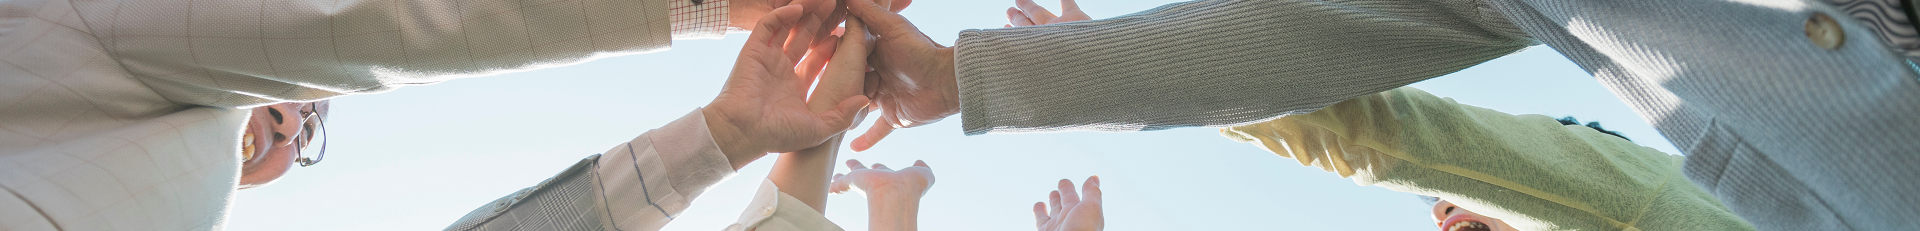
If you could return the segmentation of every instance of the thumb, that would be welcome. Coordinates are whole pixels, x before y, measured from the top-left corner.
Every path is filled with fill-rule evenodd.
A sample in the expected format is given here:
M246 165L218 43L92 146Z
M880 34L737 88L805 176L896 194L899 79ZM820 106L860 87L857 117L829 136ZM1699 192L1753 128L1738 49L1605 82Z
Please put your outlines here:
M894 125L887 121L895 121L895 117L890 113L882 113L881 117L875 120L875 124L871 125L869 131L852 141L851 148L857 152L866 151L875 145L889 134L896 129Z
M871 101L864 95L855 95L839 102L832 110L821 112L827 114L821 115L816 115L820 118L826 119L827 124L837 129L834 133L843 132L854 127L854 125L860 117L859 114Z

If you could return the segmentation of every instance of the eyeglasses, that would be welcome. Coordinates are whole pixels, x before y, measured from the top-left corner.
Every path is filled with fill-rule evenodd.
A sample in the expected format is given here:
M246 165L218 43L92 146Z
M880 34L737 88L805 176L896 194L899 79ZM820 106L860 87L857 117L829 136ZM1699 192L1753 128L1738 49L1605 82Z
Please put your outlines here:
M300 111L303 122L302 127L303 129L294 144L296 147L296 157L295 162L299 163L301 167L306 167L314 165L321 161L324 157L326 149L326 135L323 116L318 113L318 104L311 104L304 110ZM310 157L305 154L313 150L307 150L312 142L318 142L320 148Z

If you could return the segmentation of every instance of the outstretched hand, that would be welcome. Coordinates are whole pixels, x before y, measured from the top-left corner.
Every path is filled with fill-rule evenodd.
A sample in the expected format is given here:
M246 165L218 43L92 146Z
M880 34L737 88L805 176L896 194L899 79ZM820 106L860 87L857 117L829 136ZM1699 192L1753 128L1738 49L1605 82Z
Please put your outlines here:
M1099 180L1098 176L1092 176L1085 181L1080 192L1076 193L1070 180L1064 179L1059 181L1058 190L1052 192L1049 197L1050 203L1041 202L1034 205L1033 209L1037 222L1038 231L1098 231L1104 229L1104 216L1102 212L1102 200Z
M913 166L897 170L891 169L882 164L873 164L871 168L864 166L857 160L847 160L850 171L844 174L836 174L830 188L831 192L838 194L853 190L859 190L871 196L878 193L909 196L916 199L924 194L934 182L934 176L929 166L923 161L916 161Z
M722 91L702 112L714 139L736 169L770 152L789 152L817 145L852 126L856 113L870 102L866 96L857 95L843 99L818 99L838 101L837 105L827 110L810 110L807 104L807 87L812 83L794 73L797 54L805 52L810 43L790 43L789 38L795 27L808 27L813 25L799 24L806 15L813 14L814 10L834 10L830 8L809 8L796 4L769 11L766 17L761 18L744 46Z

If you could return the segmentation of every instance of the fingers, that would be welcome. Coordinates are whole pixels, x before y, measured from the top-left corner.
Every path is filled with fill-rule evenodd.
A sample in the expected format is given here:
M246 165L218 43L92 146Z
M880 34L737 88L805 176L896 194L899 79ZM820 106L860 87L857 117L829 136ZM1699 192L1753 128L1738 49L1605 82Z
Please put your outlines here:
M788 6L775 9L768 12L768 17L763 17L756 23L756 27L749 37L750 45L757 44L770 47L779 47L782 40L776 40L776 38L783 39L787 37L789 28L797 21L804 8L797 6Z
M924 167L930 169L930 166L926 164L923 160L916 160L916 161L913 165L913 166Z
M1042 23L1051 21L1056 16L1046 9L1040 6L1032 0L1015 0L1016 6L1020 11L1025 12L1027 18L1034 22L1038 22Z
M878 36L885 37L908 37L918 33L918 29L916 28L902 16L893 12L888 7L880 5L872 0L844 0L848 8L849 14L859 18L868 24L868 29Z
M1049 198L1049 202L1048 204L1051 212L1049 216L1058 216L1064 214L1062 209L1061 202L1061 192L1056 190L1051 192Z
M838 23L836 15L838 11L837 0L799 0L791 2L788 6L804 6L806 10L802 14L798 25L792 27L793 33L788 36L785 53L791 60L798 60L809 51L805 50L814 45L816 40L825 37Z
M1061 0L1061 9L1063 15L1070 14L1074 14L1076 13L1084 15L1080 8L1075 0Z
M1044 227L1047 222L1048 222L1049 218L1046 205L1044 202L1036 202L1033 207L1033 211L1035 216L1036 222L1036 227Z
M833 59L837 50L838 42L820 41L822 42L815 42L808 53L797 67L795 72L800 74L802 82L813 82L821 73L824 67L828 65ZM829 36L827 40L838 41L838 36ZM805 91L805 88L800 91Z
M889 6L891 11L897 13L904 10L909 5L912 3L912 0L893 0Z
M861 111L871 102L865 95L855 95L842 100L832 110L821 112L827 114L817 116L823 119L827 126L834 129L828 131L834 134L840 133L853 128L855 124L859 120Z
M843 174L835 174L831 179L832 181L829 187L829 193L840 194L844 193L850 189L850 182L846 181L849 179Z
M876 163L872 165L872 169L879 170L888 171L893 170L889 168L883 164L877 163Z
M887 121L894 121L895 117L890 113L882 113L881 118L877 119L875 123L870 127L868 132L864 133L853 141L851 147L854 151L859 152L867 150L876 145L881 140L897 128Z
M1010 6L1007 10L1008 20L1011 26L1031 26L1035 23L1022 11L1018 9Z
M1099 177L1096 175L1090 177L1083 182L1080 201L1083 203L1093 203L1097 204L1100 203L1102 194L1100 187Z
M1079 203L1079 196L1074 189L1075 185L1069 180L1063 179L1060 180L1058 185L1061 198L1062 207L1073 208Z
M862 163L857 160L853 159L849 159L846 163L849 167L849 171L856 170L861 170L868 169L866 166L862 165Z

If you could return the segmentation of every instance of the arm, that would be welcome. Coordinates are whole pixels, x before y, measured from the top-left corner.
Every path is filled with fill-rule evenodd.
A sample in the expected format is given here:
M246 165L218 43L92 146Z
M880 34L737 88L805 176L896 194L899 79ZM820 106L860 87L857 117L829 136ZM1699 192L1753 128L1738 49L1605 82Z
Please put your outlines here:
M806 48L802 46L781 46L793 26L807 11L802 6L789 6L774 10L760 21L744 47L725 88L708 106L611 149L603 156L585 161L558 177L477 210L448 229L455 230L492 230L494 219L502 214L534 214L539 216L516 216L497 225L501 229L554 229L537 224L565 226L595 223L611 230L657 230L671 220L707 187L769 152L786 152L813 146L852 125L851 117L867 100L858 96L843 100L830 110L813 112L802 101L807 83L794 75L794 61L785 54ZM537 203L538 198L552 198L553 206L528 205L515 203Z
M781 155L778 159L768 178L784 193L803 201L817 211L824 213L827 197L828 188L834 168L832 162L837 159L837 152L840 148L842 135L835 135L820 145ZM822 75L818 76L818 83L809 99L843 99L863 94L867 66L866 57L870 52L871 43L863 23L859 19L848 18L844 35L832 49L831 59ZM808 100L808 105L813 111L819 112L833 109L838 100ZM857 117L852 121L862 120Z
M930 167L922 161L917 161L911 166L897 170L891 169L882 164L873 164L871 168L863 165L858 160L848 160L847 164L850 170L848 173L834 176L834 181L831 188L834 193L843 193L857 189L868 199L869 213L869 229L875 231L910 231L917 230L917 216L921 199L936 180Z
M1329 1L1303 0L1261 1L1206 0L1172 4L1142 12L1109 19L1041 26L961 31L954 58L964 124L967 134L982 134L993 131L1119 130L1154 130L1177 127L1243 124L1289 114L1301 114L1359 95L1382 91L1459 70L1535 44L1495 12L1480 8L1477 1L1413 1L1407 0Z
M720 151L720 146L711 136L702 113L689 114L661 128L643 134L626 143L614 147L603 154L588 158L566 171L544 182L507 196L476 210L449 226L447 230L545 230L573 226L599 226L615 230L657 230L686 208L690 202L707 188L734 172L729 157Z
M384 92L402 86L434 83L453 79L578 62L601 56L665 50L675 38L706 38L718 36L731 24L752 28L752 23L736 24L728 16L757 17L784 0L708 0L696 5L690 0L584 0L528 1L489 0L467 1L419 0L265 1L213 0L209 1L171 1L75 2L96 37L122 66L170 100L181 103L218 106L249 106L284 101L311 101L340 95Z
M1310 114L1284 117L1275 120L1225 129L1222 133L1239 141L1256 143L1271 152L1351 178L1361 185L1376 185L1394 190L1444 198L1468 209L1502 219L1522 229L1622 229L1630 226L1645 230L1748 230L1753 229L1680 176L1678 158L1582 126L1562 124L1541 115L1512 115L1478 107L1466 106L1409 87L1348 100Z

